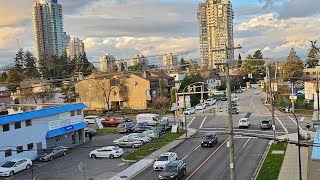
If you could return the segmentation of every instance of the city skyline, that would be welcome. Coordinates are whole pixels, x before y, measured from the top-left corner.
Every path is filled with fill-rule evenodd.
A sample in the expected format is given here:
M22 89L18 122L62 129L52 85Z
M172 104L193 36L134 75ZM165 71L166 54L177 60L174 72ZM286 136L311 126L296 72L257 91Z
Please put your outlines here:
M146 56L199 48L199 37L197 17L197 11L198 3L205 1L191 0L186 1L152 0L137 1L98 0L89 2L82 0L74 2L69 0L62 0L58 2L63 6L64 29L83 40L90 61L98 61L99 57L106 53L111 53L118 59L129 58L138 53ZM234 44L241 44L244 48L239 51L235 51L235 58L239 52L244 55L260 48L267 57L274 58L278 57L284 59L288 54L291 47L295 48L304 61L310 44L309 40L320 40L318 21L320 23L319 10L314 7L319 7L320 3L315 0L307 0L302 3L297 0L273 1L254 0L250 1L231 0L235 12L234 25ZM17 1L3 2L0 15L9 17L0 21L0 66L11 63L18 49L16 39L20 41L21 47L34 53L32 26L32 5L34 0L19 1L20 6L15 8ZM199 53L191 55L199 59ZM105 9L114 9L114 11L105 11Z

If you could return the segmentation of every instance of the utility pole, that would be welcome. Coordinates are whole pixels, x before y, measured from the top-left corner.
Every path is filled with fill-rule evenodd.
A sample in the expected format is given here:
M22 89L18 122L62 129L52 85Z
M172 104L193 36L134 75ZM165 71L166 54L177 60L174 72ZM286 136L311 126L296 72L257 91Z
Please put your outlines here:
M229 60L228 51L229 50L239 49L243 48L241 46L237 47L228 48L227 43L226 41L225 48L223 49L212 50L212 52L223 51L225 51L225 55L226 61L225 63L216 63L216 65L225 65L226 74L227 92L226 90L227 95L228 105L228 132L229 136L227 144L227 146L229 149L229 155L230 165L229 163L230 171L230 179L232 180L236 180L235 166L234 161L234 147L233 128L233 124L231 108L232 108L231 103L231 88L230 81L229 68L229 64L231 60Z
M319 79L318 74L319 74L317 69L317 88L316 86L317 94L317 120L319 123L319 106L320 108L319 101Z
M274 109L273 98L272 89L271 80L270 73L270 69L268 61L266 61L266 70L268 83L270 98L271 110L272 116L272 120L273 136L273 141L276 142L275 140L276 140L275 122L274 113Z

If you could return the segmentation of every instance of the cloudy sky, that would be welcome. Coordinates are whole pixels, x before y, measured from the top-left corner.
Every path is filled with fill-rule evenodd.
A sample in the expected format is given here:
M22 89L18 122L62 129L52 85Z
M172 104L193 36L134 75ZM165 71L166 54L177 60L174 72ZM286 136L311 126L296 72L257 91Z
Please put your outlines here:
M197 6L200 0L57 0L63 7L64 29L68 34L81 38L85 44L88 57L92 62L98 61L98 57L108 53L113 55L118 59L127 59L140 52L146 56L161 54L169 52L177 52L199 48L197 14ZM285 59L290 49L295 48L303 60L310 45L310 40L320 40L320 0L231 0L235 12L234 27L235 44L241 44L243 48L236 52L245 55L259 49L263 50L264 56L274 59ZM33 52L32 6L36 0L0 0L0 66L5 65L13 62L13 58L18 49L17 39L19 39L20 45L26 50ZM195 58L199 55L194 53L184 56Z

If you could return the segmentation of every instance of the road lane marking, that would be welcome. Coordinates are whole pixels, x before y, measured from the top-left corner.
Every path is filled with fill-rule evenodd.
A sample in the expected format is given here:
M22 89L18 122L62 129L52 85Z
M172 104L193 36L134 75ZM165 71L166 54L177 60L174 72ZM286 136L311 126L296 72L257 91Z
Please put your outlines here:
M275 116L278 121L286 133L287 135L288 133L288 132L286 128L277 116Z
M242 148L244 148L250 139L250 137L245 143Z
M195 149L194 147L194 150L198 149L201 145L200 143Z
M189 154L187 155L183 158L181 159L183 160L189 156Z
M200 129L201 129L205 121L208 116L205 116L199 128Z
M219 149L227 142L229 138L228 138L218 147L216 148L218 149L214 149L216 150L212 152L209 156L210 157L207 157L194 171L185 179L187 180L192 176L206 163Z
M148 173L144 176L147 176L153 172L154 171L152 167L152 170Z
M294 122L295 125L299 125L297 123L292 117L288 116L289 119L293 122ZM304 130L299 126L299 128L302 132Z
M189 127L195 118L194 116L187 126L188 127Z

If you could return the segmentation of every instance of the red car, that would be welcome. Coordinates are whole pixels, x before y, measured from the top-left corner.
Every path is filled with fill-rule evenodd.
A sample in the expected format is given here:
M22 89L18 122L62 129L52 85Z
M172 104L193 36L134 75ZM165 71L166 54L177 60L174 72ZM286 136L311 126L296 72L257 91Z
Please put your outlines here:
M123 123L123 120L119 118L111 117L110 119L106 119L101 121L101 124L104 126L118 126L118 125Z

